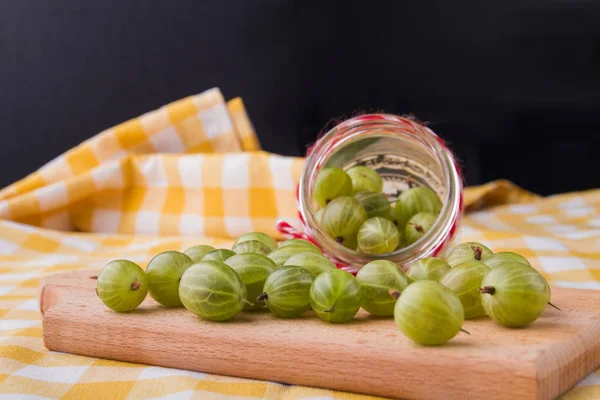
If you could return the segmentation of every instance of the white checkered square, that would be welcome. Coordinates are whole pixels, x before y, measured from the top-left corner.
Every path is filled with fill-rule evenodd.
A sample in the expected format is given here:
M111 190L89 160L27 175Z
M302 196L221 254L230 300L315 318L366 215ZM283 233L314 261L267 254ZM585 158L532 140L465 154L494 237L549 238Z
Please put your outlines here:
M41 226L47 229L57 230L62 231L71 231L73 227L70 219L69 214L66 210L62 212L59 212L52 215L53 216L44 217L42 221Z
M136 216L135 225L135 233L154 234L158 234L159 232L160 221L161 213L154 211L139 211Z
M85 372L89 368L86 366L83 367L79 366L55 367L42 367L33 365L29 365L17 371L13 375L40 381L62 383L68 383L72 384L77 383L79 379Z
M140 166L140 170L145 179L147 187L153 187L164 188L168 186L168 180L161 156L152 156L142 162Z
M19 245L11 241L10 241L0 238L0 255L9 255L15 252L15 251L19 249Z
M97 232L113 233L117 233L119 229L121 213L119 211L100 209L93 210L92 223L92 231Z
M151 136L149 139L155 148L157 152L166 153L183 153L186 149L179 135L174 127L169 127L164 130Z
M294 160L292 158L288 157L270 156L268 160L269 166L270 171L273 179L273 187L278 189L295 190L295 184L292 173L292 165Z
M533 214L537 212L538 212L537 208L535 205L529 204L519 204L511 206L508 209L514 214Z
M68 195L67 188L65 182L56 182L54 184L40 188L35 191L35 194L39 202L40 208L42 212L56 209L65 206L68 202Z
M200 112L199 111L198 116L204 126L206 134L208 138L213 138L224 133L232 131L233 127L229 113L224 103L219 103L208 109Z
M180 218L179 230L181 235L186 236L200 236L204 235L204 220L201 216L192 214L182 214Z
M178 165L180 180L183 187L188 188L198 188L202 187L202 157L197 155L190 155L188 156L181 156L178 161Z
M573 257L551 257L541 256L537 258L539 263L547 273L553 273L574 270L587 270L586 266L579 258Z
M59 156L42 167L39 171L40 174L46 182L55 182L60 181L73 175L72 171L64 156Z
M222 182L222 186L224 189L231 188L237 188L244 189L249 187L249 162L250 156L247 154L243 154L230 155L223 156Z
M555 218L551 215L539 214L541 215L536 215L527 217L525 218L525 222L532 224L539 225L543 225L554 224L557 222Z
M120 162L118 161L111 161L104 164L103 165L92 170L91 175L94 180L97 189L101 190L106 189L118 189L124 187L123 174Z
M568 248L561 242L552 238L531 236L522 237L529 249L536 251L568 251Z
M228 234L232 237L238 237L246 233L253 231L253 227L252 220L248 217L225 217L225 227Z

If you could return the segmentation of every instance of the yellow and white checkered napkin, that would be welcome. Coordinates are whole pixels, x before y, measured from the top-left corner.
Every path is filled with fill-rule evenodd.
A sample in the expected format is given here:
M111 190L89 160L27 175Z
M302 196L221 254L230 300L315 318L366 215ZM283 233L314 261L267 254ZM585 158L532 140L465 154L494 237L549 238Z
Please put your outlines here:
M303 159L277 156L260 151L260 146L240 99L225 102L218 88L184 99L102 132L44 166L38 171L0 192L0 399L19 395L29 399L60 398L86 399L167 397L209 399L228 399L234 396L265 399L294 399L318 397L324 399L360 399L368 397L326 390L233 378L49 352L43 347L37 290L41 276L62 271L101 267L114 258L128 258L145 266L150 257L164 250L180 250L202 243L218 246L230 246L234 237L251 230L261 230L277 236L273 223L282 218L299 228L296 212L295 189L303 167ZM503 180L465 191L465 203L469 212L463 223L460 239L481 241L497 251L513 250L525 255L548 280L559 286L600 289L600 190L540 198ZM564 396L568 399L600 399L600 373L599 369Z

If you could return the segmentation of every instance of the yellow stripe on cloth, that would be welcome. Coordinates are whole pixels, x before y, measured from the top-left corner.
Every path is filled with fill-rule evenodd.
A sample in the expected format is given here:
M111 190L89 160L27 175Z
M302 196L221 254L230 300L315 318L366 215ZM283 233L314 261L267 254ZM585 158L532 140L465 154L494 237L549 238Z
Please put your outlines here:
M303 159L278 156L260 151L260 144L240 98L226 102L217 88L198 95L178 101L102 132L49 163L38 171L0 192L0 395L27 395L54 398L149 398L176 394L185 398L224 399L235 397L269 399L299 399L313 397L336 399L366 399L371 397L320 389L233 378L49 352L43 346L37 287L43 276L58 272L101 267L114 258L128 258L144 267L151 257L165 250L181 250L200 243L229 248L234 237L251 230L262 230L278 237L273 224L279 217L297 225L295 191L304 163ZM481 241L497 251L513 250L523 254L555 286L600 289L600 190L541 198L505 181L497 181L465 190L466 213L460 234L461 239ZM593 399L600 393L600 373L599 369L565 395L565 399Z

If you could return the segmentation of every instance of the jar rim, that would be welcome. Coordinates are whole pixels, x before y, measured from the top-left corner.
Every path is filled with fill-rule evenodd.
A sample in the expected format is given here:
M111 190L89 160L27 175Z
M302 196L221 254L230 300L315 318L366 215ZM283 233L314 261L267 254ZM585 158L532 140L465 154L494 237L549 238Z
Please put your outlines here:
M388 114L368 114L352 118L338 124L322 136L309 151L298 189L298 201L300 217L306 234L314 239L331 258L358 269L370 261L385 259L404 265L420 258L435 255L446 246L456 232L462 211L462 179L459 168L452 153L445 144L431 129L409 118ZM432 228L417 242L388 254L372 255L361 253L343 246L324 233L318 225L312 206L312 189L318 173L327 162L338 146L342 147L362 132L371 129L396 134L410 134L429 150L440 167L443 183L446 188L446 194L440 214Z

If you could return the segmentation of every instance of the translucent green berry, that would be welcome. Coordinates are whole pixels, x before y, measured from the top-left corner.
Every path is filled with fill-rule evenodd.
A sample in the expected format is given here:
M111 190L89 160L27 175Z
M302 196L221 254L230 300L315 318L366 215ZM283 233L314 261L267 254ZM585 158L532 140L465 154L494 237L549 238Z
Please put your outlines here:
M257 297L264 291L264 284L267 278L276 268L275 263L270 259L262 254L254 253L244 253L242 254L237 254L227 259L225 263L238 273L240 278L246 287L247 292L246 297L247 302L244 306L244 310L255 310L263 307L265 303L256 301Z
M550 288L545 278L530 266L517 262L510 262L494 267L483 279L481 285L481 301L486 314L499 323L509 327L521 327L529 325L537 319L545 309L550 299Z
M147 277L143 269L133 262L125 260L115 260L106 265L99 274L97 281L96 292L104 304L111 309L118 312L125 312L133 310L141 304L147 295L148 289L148 284Z
M193 262L197 262L201 261L204 256L210 252L214 250L215 250L214 247L207 245L198 245L189 248L184 251L184 255L185 253Z
M481 284L483 279L491 269L480 261L470 261L465 263L460 264L453 268L445 275L441 278L440 283L456 293L460 300L463 306L465 314L465 320L482 316L486 314L482 304L480 293Z
M424 345L441 345L454 337L461 330L464 320L464 311L460 299L451 290L436 282L428 280L423 280L412 283L401 293L395 306L394 315L395 321L399 329L410 339L417 343Z
M238 274L229 266L220 261L209 260L196 263L187 269L182 277L179 288L179 295L185 308L204 319L212 321L223 321L231 319L241 311L246 303L246 288Z
M512 252L499 252L491 255L483 259L482 258L482 262L492 269L496 267L505 263L513 262L517 262L525 264L530 265L529 261L524 257L516 253Z
M179 297L179 284L183 274L193 263L190 257L182 253L175 251L168 251L159 254L153 258L149 263L146 270L149 292L152 298L162 305L170 307L181 307L182 303Z
M367 218L378 217L382 217L388 219L392 219L392 209L389 201L385 195L381 193L365 192L360 192L355 195L355 197L361 204L365 210L367 214Z
M307 252L322 255L321 251L315 247L313 247L302 245L288 245L277 249L268 255L269 258L274 261L277 267L280 267L284 265L290 257L294 256L294 255Z
M397 226L403 230L410 218L419 213L423 212L427 212L437 216L440 212L442 207L442 203L438 196L434 191L427 187L415 187L404 192L399 196L394 208Z
M265 302L270 311L276 316L282 318L293 318L298 317L310 308L310 288L313 281L313 276L309 271L301 267L293 266L287 266L274 271L266 280L264 286L264 292L256 298L258 302Z
M437 220L437 216L433 214L426 212L422 212L417 214L410 218L406 225L404 239L407 246L417 241L423 237L433 226Z
M216 249L206 254L202 259L202 261L221 261L221 262L226 260L230 257L236 254L236 253L231 250L227 249Z
M310 305L316 313L322 320L333 323L339 323L349 321L355 316L359 309L361 304L361 288L360 284L353 275L346 271L336 269L328 271L322 273L316 277L310 289Z
M277 248L277 244L276 240L267 234L260 232L252 232L244 234L237 239L232 247L234 247L240 243L247 241L254 240L261 242L266 246L272 251Z
M440 259L432 257L428 257L418 260L411 264L407 271L408 277L413 281L426 280L439 281L451 268L448 263Z
M307 240L301 239L288 239L280 244L279 247L280 248L293 245L296 246L306 246L311 248L314 250L321 251L315 244Z
M325 209L322 219L321 228L332 238L341 244L352 249L356 248L356 236L359 229L362 224L366 219L366 213L359 201L352 197L344 196L331 201Z
M284 266L297 266L302 267L310 271L314 278L319 275L319 274L328 270L331 270L336 268L335 264L326 257L320 254L305 252L307 253L299 253L292 256L285 262Z
M451 251L446 259L448 263L451 267L470 261L483 261L494 254L489 248L480 243L474 242L465 242L457 246Z
M409 284L409 279L401 268L396 264L390 261L384 260L378 260L369 263L363 266L355 277L361 285L361 305L363 309L376 316L392 316L394 313L394 307L397 300L391 295L391 291L396 291L401 293Z
M396 226L388 220L380 217L374 217L365 221L361 226L358 232L357 237L358 248L359 248L361 252L369 254L385 254L393 252L397 247L400 241L400 237Z
M233 247L232 251L237 254L250 253L256 253L264 255L268 255L271 251L269 247L262 242L257 240L250 240L239 243Z
M354 193L363 192L368 192L381 193L383 189L383 180L376 170L363 166L355 166L346 171L351 180Z
M313 198L319 206L323 207L333 200L341 196L347 196L352 195L353 191L351 179L346 172L339 168L331 168L323 168L318 175L313 188Z

